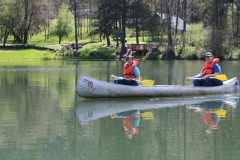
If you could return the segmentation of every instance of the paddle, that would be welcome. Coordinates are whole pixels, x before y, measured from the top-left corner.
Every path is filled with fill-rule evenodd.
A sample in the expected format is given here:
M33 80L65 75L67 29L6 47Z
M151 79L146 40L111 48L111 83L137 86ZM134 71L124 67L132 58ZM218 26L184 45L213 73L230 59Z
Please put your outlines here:
M141 112L141 117L145 120L153 120L154 118L153 113L151 112L143 112L142 114Z
M216 77L211 77L209 78L214 78L219 80L226 81L227 80L227 76L225 74L221 74L219 75L214 76ZM204 78L191 78L191 80L195 80L202 79Z

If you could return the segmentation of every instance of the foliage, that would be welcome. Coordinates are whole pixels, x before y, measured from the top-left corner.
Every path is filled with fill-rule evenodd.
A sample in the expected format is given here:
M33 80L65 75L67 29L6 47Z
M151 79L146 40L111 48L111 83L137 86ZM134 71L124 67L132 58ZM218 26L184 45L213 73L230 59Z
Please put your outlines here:
M158 48L154 48L148 53L147 54L146 59L151 60L158 60L161 53Z
M73 30L72 26L73 22L73 16L72 14L68 8L65 4L63 4L60 9L59 12L58 18L55 23L51 24L53 25L52 28L51 34L54 35L58 36L59 40L59 44L61 43L62 39L64 36L68 36L72 31Z
M116 49L107 47L96 45L91 45L87 46L81 49L80 56L81 59L113 59L114 57L114 55L113 55L115 51L115 50Z

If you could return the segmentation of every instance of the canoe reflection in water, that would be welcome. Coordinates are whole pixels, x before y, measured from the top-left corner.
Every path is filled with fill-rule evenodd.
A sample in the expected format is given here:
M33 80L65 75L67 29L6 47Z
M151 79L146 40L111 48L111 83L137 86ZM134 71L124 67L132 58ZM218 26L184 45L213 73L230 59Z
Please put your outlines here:
M107 117L111 117L113 119L121 119L120 127L122 122L123 129L128 138L132 138L134 135L138 135L140 133L140 129L141 121L148 116L148 119L153 119L153 113L149 114L154 109L160 109L178 107L183 107L194 111L199 113L202 118L204 123L209 126L209 133L214 129L219 128L219 121L227 115L227 110L231 107L233 108L237 104L236 101L239 97L235 95L220 95L222 96L217 96L197 97L193 98L189 97L183 98L166 98L144 99L106 99L86 100L82 100L77 106L76 110L76 114L78 118L81 125L86 125L90 121L92 121ZM159 119L158 115L154 114L154 119ZM230 102L231 106L227 104Z
M215 130L219 129L219 127L220 121L225 119L227 115L228 110L232 109L230 108L235 108L237 104L236 101L216 101L214 102L203 103L200 105L191 105L187 106L187 109L191 109L195 111L196 112L200 113L200 114L202 117L203 122L208 128L205 132L211 134L213 130Z

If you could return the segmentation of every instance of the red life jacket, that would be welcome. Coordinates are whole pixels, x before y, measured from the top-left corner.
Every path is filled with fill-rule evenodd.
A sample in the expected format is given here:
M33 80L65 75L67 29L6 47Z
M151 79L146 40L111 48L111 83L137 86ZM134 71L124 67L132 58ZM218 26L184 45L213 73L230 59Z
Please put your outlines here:
M139 65L140 62L138 61L132 61L134 62L130 65L127 63L124 64L123 74L125 79L133 79L134 77L134 67L138 65Z
M209 126L213 129L218 129L218 123L214 121L213 113L208 111L203 111L203 113L202 114L204 123Z
M218 58L214 59L213 60L213 61L209 63L207 62L205 62L203 68L203 72L202 70L203 75L206 75L213 74L214 69L214 65L220 61L220 59Z

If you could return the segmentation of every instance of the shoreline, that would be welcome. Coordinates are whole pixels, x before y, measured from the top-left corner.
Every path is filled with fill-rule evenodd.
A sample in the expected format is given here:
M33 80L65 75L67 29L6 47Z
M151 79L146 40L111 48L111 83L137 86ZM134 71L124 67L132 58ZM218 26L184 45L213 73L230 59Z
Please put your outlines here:
M29 44L25 45L21 44L15 45L8 44L6 47L0 46L0 61L4 61L25 60L68 60L89 61L119 61L114 52L116 49L112 47L106 47L99 45L98 47L94 46L90 46L89 48L81 48L80 51L80 56L76 57L73 52L73 49L67 50L63 52L59 52L59 50L51 48L33 45ZM187 58L182 57L180 58L176 57L175 59L169 60L165 60L160 58L152 59L148 59L144 57L136 57L136 59L147 61L184 61L184 60L193 61L204 60L200 58L193 58L185 57ZM240 57L234 57L230 58L226 57L220 61L236 61L240 60ZM63 47L65 46L64 44Z

